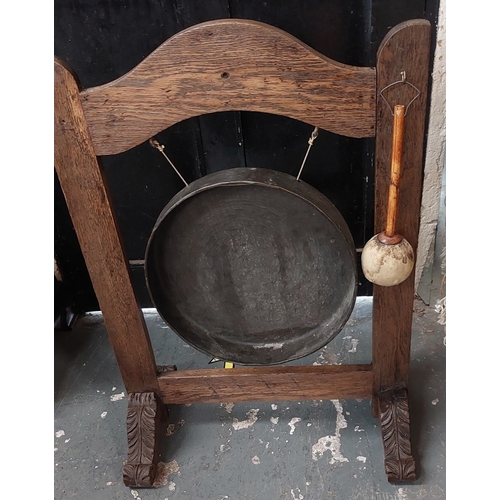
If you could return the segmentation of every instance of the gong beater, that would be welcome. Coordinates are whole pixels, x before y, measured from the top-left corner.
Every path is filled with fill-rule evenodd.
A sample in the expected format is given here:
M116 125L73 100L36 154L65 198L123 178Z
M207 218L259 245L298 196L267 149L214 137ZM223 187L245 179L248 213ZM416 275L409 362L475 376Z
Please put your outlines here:
M319 349L332 340L341 330L350 316L355 303L357 287L357 269L354 243L346 222L331 201L311 186L287 174L270 169L254 168L234 168L210 174L189 184L174 196L160 214L149 238L145 260L146 283L153 303L161 317L185 342L215 358L249 365L278 364L303 357Z
M413 84L407 82L405 70L401 74L401 80L391 83L381 90L380 95L389 107L389 103L382 92L396 85L405 84L410 85L417 93L408 105L396 104L393 109L393 129L390 182L388 195L386 223L385 230L371 238L364 246L361 257L362 270L366 278L373 283L380 286L394 286L400 284L408 278L413 270L415 257L411 244L401 235L396 232L399 200L399 188L401 173L403 152L405 116L409 107L421 93Z

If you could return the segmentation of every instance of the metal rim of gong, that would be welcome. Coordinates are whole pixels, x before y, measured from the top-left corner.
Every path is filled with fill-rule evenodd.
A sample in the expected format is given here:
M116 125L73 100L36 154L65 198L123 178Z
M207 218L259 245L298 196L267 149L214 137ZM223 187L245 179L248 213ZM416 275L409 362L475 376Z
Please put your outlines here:
M186 342L200 351L220 359L248 365L273 365L295 360L315 352L331 341L342 329L350 316L356 300L357 282L356 253L352 236L342 215L329 199L311 186L285 173L263 168L234 168L210 174L193 182L176 194L160 213L147 243L145 259L145 275L147 288L154 306L166 324ZM246 287L251 289L244 301L234 302ZM266 282L266 287L247 277L253 273ZM246 240L237 244L234 251L226 251L240 237ZM261 219L269 217L271 221L266 226ZM275 241L285 241L284 250ZM273 317L273 300L278 318ZM261 217L251 217L254 209ZM292 263L298 263L299 270L293 269ZM343 289L335 290L334 285L342 285ZM211 224L210 215L217 221Z

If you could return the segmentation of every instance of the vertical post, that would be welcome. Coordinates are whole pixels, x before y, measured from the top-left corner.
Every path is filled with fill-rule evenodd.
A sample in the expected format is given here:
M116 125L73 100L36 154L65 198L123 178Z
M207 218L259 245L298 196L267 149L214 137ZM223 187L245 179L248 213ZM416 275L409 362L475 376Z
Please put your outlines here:
M78 84L68 68L56 58L54 69L54 114L55 166L74 226L103 315L106 327L126 389L129 393L142 392L159 392L154 355L142 312L139 306L131 283L129 266L125 255L103 175L90 138L80 100Z
M407 80L420 91L420 96L406 109L405 126L399 196L398 231L416 250L419 229L424 159L424 150L429 70L431 24L425 20L411 20L400 24L391 30L380 45L377 55L377 113L375 163L375 234L381 232L384 228L387 211L387 193L389 188L393 121L392 110L396 104L408 105L418 92L410 85L402 84L393 86L384 93L389 106L380 95L381 90L392 83L401 81L403 71ZM407 279L397 286L385 287L374 285L373 298L373 414L380 418L385 458L385 469L390 482L415 480L416 475L410 440L410 423L407 388L409 375L413 309L415 293L415 270Z
M384 229L390 176L393 117L392 109L395 104L408 104L417 92L409 85L395 85L383 93L390 106L380 97L380 91L389 84L401 80L402 72L406 72L406 80L419 89L420 95L407 110L405 127L399 197L398 231L416 250L418 235L424 160L424 148L429 70L430 32L431 24L425 20L411 20L400 24L391 30L380 45L377 55L377 119L375 161L375 235ZM409 278L399 285L391 287L374 286L373 299L373 347L374 393L387 389L406 386L408 380L414 294L414 271Z

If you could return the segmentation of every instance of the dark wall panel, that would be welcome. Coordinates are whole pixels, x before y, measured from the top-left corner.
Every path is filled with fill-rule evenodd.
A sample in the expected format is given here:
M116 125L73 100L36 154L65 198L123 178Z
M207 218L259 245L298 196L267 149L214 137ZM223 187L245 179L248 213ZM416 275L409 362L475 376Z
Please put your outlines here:
M89 275L63 195L57 175L54 170L54 249L58 267L63 279L63 283L55 282L55 316L69 307L76 313L98 309L98 304Z
M235 18L251 19L263 22L284 30L328 57L346 64L366 66L367 48L366 43L369 39L370 11L370 2L361 2L357 0L318 0L314 2L310 2L303 0L288 0L286 4L280 1L236 0L230 0L231 16Z

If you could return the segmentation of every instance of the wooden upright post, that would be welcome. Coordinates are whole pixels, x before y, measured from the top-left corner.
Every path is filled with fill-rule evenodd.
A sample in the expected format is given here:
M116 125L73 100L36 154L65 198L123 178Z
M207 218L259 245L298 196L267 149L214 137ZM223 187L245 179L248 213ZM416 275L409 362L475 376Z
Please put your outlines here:
M129 267L117 228L105 181L89 135L81 103L78 85L70 71L61 61L55 60L54 128L55 150L55 166L74 226L103 315L106 327L128 395L127 432L129 446L128 459L123 470L125 484L132 486L152 486L155 476L160 445L161 425L165 420L165 409L160 397L155 360L145 322L131 283Z
M116 226L116 220L110 203L105 181L88 132L81 104L78 85L70 71L60 60L55 59L55 79L54 112L55 166L74 226L106 325L107 331L118 362L126 389L130 392L159 391L154 357L144 319L131 285L129 267Z
M398 231L416 250L418 236L424 160L424 149L429 69L431 25L427 20L413 20L399 24L389 32L380 46L377 55L377 113L375 167L375 234L384 230L390 175L393 117L392 111L395 104L407 105L419 93L410 85L393 85L381 97L380 92L387 86L404 78L421 92L407 109L403 146L402 169L399 191ZM374 285L373 300L373 350L374 414L380 418L384 443L386 472L391 481L405 481L415 479L415 463L411 454L407 389L409 371L413 308L415 292L415 270L409 278L397 286L385 287Z

